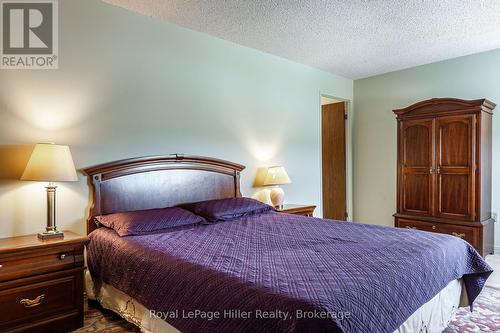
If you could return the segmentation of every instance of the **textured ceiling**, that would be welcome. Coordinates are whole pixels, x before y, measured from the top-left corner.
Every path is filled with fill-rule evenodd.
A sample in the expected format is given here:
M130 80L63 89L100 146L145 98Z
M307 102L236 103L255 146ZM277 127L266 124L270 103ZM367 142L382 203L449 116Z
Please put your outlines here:
M500 48L500 0L336 0L151 0L103 0L109 3L147 15L159 17L184 27L205 33L350 78L356 79L488 50Z

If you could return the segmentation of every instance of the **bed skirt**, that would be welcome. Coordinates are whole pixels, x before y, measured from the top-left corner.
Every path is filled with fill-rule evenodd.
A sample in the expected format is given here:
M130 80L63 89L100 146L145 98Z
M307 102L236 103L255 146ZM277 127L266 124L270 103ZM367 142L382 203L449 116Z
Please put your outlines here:
M143 333L180 333L177 329L163 320L150 314L150 310L126 294L117 289L112 286L93 278L87 269L85 272L85 285L88 298L99 302L101 306L118 314L123 318L139 327ZM453 314L459 306L468 306L468 301L462 279L452 281L433 298L423 305L408 318L394 333L441 333L448 325Z

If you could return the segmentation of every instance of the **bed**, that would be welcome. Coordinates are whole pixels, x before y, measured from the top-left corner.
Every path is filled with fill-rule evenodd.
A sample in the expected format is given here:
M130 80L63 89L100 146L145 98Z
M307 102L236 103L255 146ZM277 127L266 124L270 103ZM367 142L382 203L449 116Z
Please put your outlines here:
M178 227L166 232L136 236L121 237L113 230L96 226L92 217L120 212L172 206L189 202L240 197L239 178L244 166L211 158L174 155L123 160L85 169L93 188L93 201L87 226L90 240L87 250L88 255L87 294L147 332L415 332L441 332L446 326L453 312L459 305L472 304L492 270L469 244L456 237L431 233L354 223L340 222L268 211L218 223Z

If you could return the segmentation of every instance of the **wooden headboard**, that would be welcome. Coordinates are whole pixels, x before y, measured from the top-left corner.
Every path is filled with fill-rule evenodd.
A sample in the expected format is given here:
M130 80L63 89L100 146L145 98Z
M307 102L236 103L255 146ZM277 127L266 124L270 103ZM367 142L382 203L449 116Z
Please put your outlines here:
M173 155L144 157L121 160L86 168L82 171L89 177L89 182L93 192L93 200L87 225L87 234L98 227L94 222L93 216L126 211L166 207L188 202L235 197L241 196L240 189L240 172L246 167L238 164L222 160L205 157L174 154Z

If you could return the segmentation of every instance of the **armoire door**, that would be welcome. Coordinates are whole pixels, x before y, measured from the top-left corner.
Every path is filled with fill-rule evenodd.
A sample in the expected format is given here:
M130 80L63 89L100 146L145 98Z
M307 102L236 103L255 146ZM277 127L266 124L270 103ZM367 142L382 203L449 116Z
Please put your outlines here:
M436 206L436 216L447 218L471 220L474 219L475 205L474 177L475 171L475 126L474 115L445 117L436 119L436 173L437 177L436 190L437 199Z
M434 120L430 119L423 120L406 120L401 122L399 136L400 143L399 148L399 159L398 163L399 167L400 182L399 205L399 212L408 214L419 215L432 215L434 207L433 187L434 143Z

